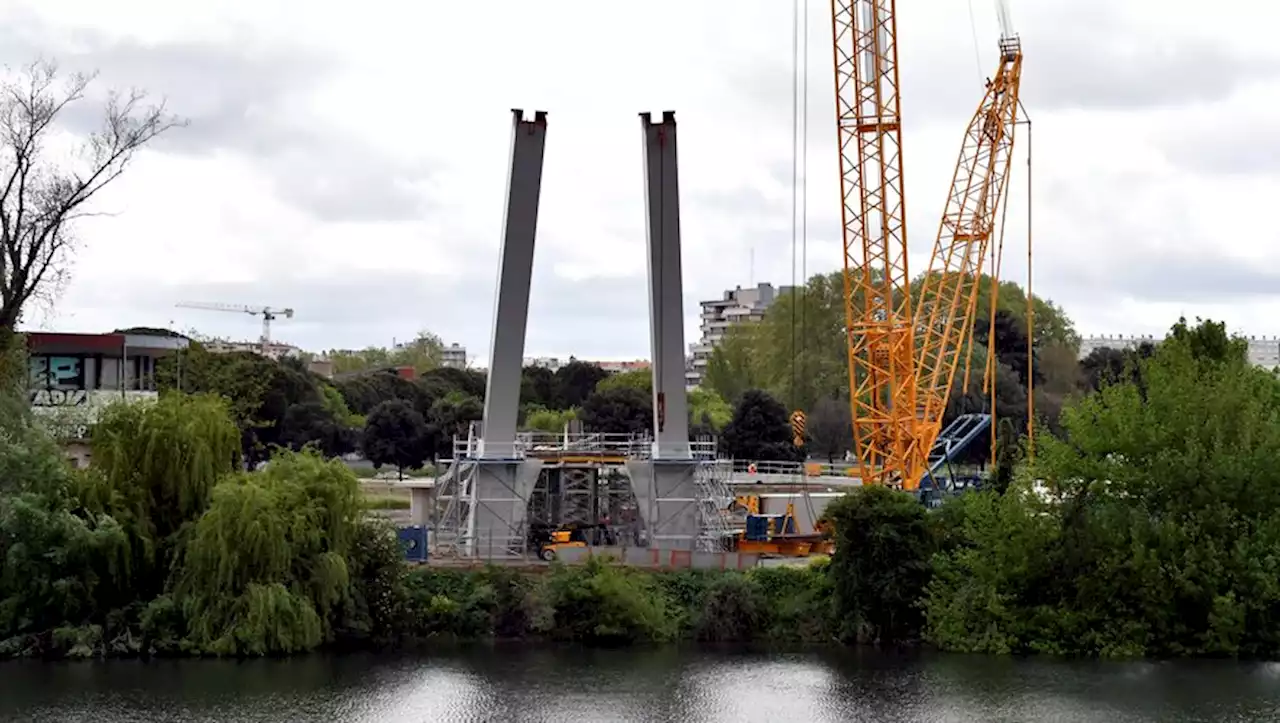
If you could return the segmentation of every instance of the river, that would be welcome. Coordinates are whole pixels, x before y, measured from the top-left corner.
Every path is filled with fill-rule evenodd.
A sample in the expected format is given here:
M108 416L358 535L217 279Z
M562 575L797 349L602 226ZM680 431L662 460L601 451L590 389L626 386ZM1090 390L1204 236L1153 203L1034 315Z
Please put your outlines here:
M639 722L823 723L836 721L1031 722L1212 721L1216 723L1280 720L1280 664L1248 664L1220 661L1182 662L1073 662L927 654L893 655L864 651L752 652L700 649L634 649L606 651L512 645L459 648L410 656L315 656L289 660L48 663L22 662L0 664L0 720L111 723L154 721L212 722L373 721L380 723L586 723Z

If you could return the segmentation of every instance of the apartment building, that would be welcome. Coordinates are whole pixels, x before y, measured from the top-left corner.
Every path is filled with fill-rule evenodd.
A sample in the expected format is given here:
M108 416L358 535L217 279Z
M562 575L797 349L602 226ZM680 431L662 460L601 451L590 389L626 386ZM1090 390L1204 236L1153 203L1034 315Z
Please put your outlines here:
M467 351L466 347L456 343L452 343L442 348L441 366L449 368L455 368L462 369L467 368Z
M686 385L691 388L698 386L701 382L711 355L731 326L744 322L763 320L766 311L779 296L792 290L791 286L776 287L766 282L745 288L740 286L724 292L722 298L700 302L700 340L690 345L689 365L686 372Z
M1152 335L1098 335L1082 338L1079 349L1079 358L1083 359L1095 350L1101 348L1110 348L1122 350L1132 349L1144 343L1157 344L1163 339ZM1247 352L1249 360L1252 364L1270 369L1280 366L1280 336L1249 336L1244 338L1247 342Z

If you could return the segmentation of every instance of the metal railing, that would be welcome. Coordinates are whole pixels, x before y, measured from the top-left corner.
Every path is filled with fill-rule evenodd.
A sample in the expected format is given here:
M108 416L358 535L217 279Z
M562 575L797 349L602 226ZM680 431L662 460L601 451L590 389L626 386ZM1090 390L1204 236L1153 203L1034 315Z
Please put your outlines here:
M653 457L654 440L648 435L606 433L568 433L524 432L518 433L511 447L500 450L485 446L480 436L474 432L465 437L455 437L453 441L453 460L477 459L485 454L510 459L518 459L548 455L570 455L574 454L608 456L620 456L636 460L647 460ZM689 442L689 453L694 460L716 461L717 444L714 439L703 438Z
M749 476L753 474L779 476L808 477L843 477L856 478L858 474L856 466L850 463L834 463L733 460L732 470L735 477Z

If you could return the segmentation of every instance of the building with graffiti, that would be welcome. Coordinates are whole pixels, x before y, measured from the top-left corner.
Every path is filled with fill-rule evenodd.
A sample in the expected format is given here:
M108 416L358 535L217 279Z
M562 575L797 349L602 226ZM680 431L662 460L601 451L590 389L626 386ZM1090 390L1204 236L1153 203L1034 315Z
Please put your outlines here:
M91 428L103 408L114 402L129 402L155 398L158 394L155 375L158 361L165 356L186 348L189 339L175 334L139 334L135 333L79 334L28 332L27 336L30 374L29 391L31 408L46 421L66 447L69 457L76 467L86 463L89 457L88 439Z

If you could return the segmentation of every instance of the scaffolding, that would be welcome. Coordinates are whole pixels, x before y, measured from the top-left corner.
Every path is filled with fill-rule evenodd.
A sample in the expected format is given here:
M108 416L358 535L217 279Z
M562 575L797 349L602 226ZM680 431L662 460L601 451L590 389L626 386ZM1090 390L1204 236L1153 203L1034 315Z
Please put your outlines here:
M512 516L509 526L485 535L477 535L476 515L485 508L485 501L477 498L478 478L489 463L479 457L481 445L475 424L467 438L454 439L452 459L445 462L445 472L437 478L432 509L432 550L437 557L508 558L529 556L529 525L579 525L590 529L586 537L591 545L643 546L651 544L625 463L652 459L652 438L644 435L524 432L516 436L515 461L506 461L507 466L534 459L541 465L537 480L525 498L516 498L518 485L504 486L528 514ZM732 472L731 462L716 459L714 439L704 438L691 443L694 471L697 530L694 547L698 550L721 551L730 549L735 529L727 516L733 497L727 484Z

